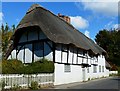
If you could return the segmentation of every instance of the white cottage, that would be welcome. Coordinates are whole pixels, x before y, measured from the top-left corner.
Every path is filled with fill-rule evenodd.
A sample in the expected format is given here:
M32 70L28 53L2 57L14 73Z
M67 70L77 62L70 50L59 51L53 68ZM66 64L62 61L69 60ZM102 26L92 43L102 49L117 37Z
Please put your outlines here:
M64 84L68 83L84 81L87 81L88 79L97 78L110 75L108 74L109 70L106 68L105 57L106 53L103 49L93 42L93 41L77 30L68 22L70 22L70 18L66 16L64 16L60 14L57 16L52 13L48 10L42 7L37 4L34 4L27 12L17 27L15 32L12 38L13 42L13 43L8 51L6 55L6 58L11 59L16 59L20 60L24 63L29 63L37 61L39 59L44 58L49 59L54 62L55 67L54 76L54 85Z

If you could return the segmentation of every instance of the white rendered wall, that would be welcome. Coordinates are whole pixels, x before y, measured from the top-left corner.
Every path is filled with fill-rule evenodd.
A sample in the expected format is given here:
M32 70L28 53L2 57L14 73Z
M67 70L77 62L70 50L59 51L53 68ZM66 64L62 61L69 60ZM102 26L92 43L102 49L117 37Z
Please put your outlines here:
M105 69L105 77L109 77L110 73L109 69Z
M14 49L9 56L8 59L16 59L16 49Z
M62 52L61 51L61 45L57 45L57 47L55 53L55 62L57 62L59 63L55 63L55 73L54 71L55 77L55 83L53 84L57 85L70 83L75 82L87 81L88 80L87 77L88 79L87 74L87 70L86 68L82 68L82 66L80 65L74 65L76 64L80 64L82 63L82 59L86 64L87 59L84 59L80 57L77 58L77 50L78 49L74 48L74 52L73 53L73 48L71 47L69 47L68 56L68 64L70 64L71 68L71 72L64 72L64 64L58 64L61 63L67 63L67 52ZM79 53L79 56L81 56L83 55ZM61 62L61 58L62 56L62 61ZM77 61L78 58L78 63ZM62 55L60 54L62 53Z
M24 49L22 48L19 52L17 56L17 59L22 61L23 64L24 62L24 58L23 60L24 54Z
M71 67L71 72L64 72L64 64L61 64L55 63L55 67L54 76L55 81L54 79L54 85L67 84L67 83L80 82L82 81L82 73L81 75L82 71L81 66L77 65L70 65Z
M73 63L76 64L77 64L76 59L77 61L77 51L78 50L74 49L74 54Z
M68 55L69 63L73 64L72 63L73 59L72 58L74 53L73 52L73 48L71 47L69 47L69 57Z
M26 45L25 46L25 63L32 63L32 44L28 44Z
M96 58L94 61L95 64L95 60L96 62L97 65L98 63L97 67L97 72L95 73L93 73L93 66L92 64L90 68L89 66L89 73L87 73L87 79L90 78L91 79L98 78L105 77L109 76L109 71L110 70L106 69L105 64L105 57L101 55L99 57L98 55L98 62L96 60L97 60ZM99 64L101 67L101 73L99 70ZM103 73L102 66L104 67L104 71ZM91 61L93 61L92 59Z
M99 72L99 66L98 67L98 73L99 77L102 77L106 75L105 60L104 56L100 55L99 57L98 55L98 65L102 65L101 66L101 72ZM103 73L102 67L104 67L104 71Z

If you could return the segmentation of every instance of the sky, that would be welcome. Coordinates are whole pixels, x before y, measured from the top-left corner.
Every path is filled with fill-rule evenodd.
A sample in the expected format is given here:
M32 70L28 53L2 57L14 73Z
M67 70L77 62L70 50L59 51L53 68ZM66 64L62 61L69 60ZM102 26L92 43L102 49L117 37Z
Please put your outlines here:
M85 34L85 35L93 40L94 40L97 33L101 30L106 29L117 28L118 26L118 2L86 2L82 1L80 2L2 2L2 6L0 12L0 23L8 23L9 26L11 26L15 24L17 26L18 24L25 15L27 11L30 7L31 5L36 3L40 5L53 13L57 15L59 13L69 16L71 19L71 23L76 29Z

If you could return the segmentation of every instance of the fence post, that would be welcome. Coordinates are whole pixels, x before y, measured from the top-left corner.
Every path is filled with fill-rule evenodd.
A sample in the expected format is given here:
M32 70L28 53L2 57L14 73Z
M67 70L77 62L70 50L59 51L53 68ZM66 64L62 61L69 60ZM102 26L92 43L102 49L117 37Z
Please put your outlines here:
M28 85L28 89L29 87L29 75L27 75L28 80L28 84L27 82Z

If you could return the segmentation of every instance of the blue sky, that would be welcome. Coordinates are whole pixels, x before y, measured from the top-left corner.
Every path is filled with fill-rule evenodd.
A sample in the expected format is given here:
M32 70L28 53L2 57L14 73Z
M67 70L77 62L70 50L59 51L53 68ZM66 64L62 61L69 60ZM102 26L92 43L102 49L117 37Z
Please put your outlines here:
M118 3L116 2L36 2L39 4L45 8L49 10L55 14L61 13L61 14L65 15L70 16L71 20L71 24L76 28L87 36L94 40L95 36L99 31L99 30L107 28L106 29L116 28L118 24ZM17 25L24 16L25 15L27 10L29 9L31 5L35 3L35 2L3 2L2 5L2 11L0 11L0 22L1 20L1 16L2 18L3 23L8 23L9 26L12 26L14 23L17 27Z

